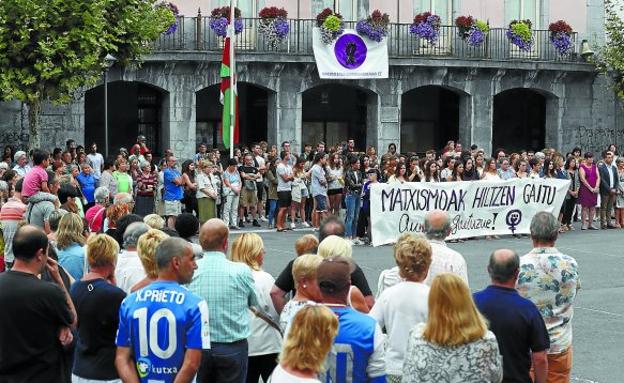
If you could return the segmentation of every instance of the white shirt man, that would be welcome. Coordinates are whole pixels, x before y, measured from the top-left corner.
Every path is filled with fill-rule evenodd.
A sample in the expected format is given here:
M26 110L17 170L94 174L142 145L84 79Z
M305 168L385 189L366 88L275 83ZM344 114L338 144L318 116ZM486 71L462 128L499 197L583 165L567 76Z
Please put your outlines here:
M466 262L462 255L456 251L448 248L444 240L450 233L450 221L448 213L440 210L434 210L427 214L425 221L425 233L432 247L432 262L426 279L424 283L430 286L436 276L442 273L452 273L457 275L461 278L468 284L467 267Z

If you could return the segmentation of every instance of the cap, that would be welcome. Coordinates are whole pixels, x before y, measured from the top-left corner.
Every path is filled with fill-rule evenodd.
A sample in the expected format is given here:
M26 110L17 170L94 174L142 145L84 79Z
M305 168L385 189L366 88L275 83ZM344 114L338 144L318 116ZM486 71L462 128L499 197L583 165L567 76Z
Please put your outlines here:
M329 294L333 294L344 291L350 284L351 280L350 274L355 270L354 264L347 258L340 256L335 257L331 257L323 260L317 270L317 282L322 293Z
M26 156L26 152L22 151L17 151L14 156L14 161L18 162L17 161L23 156Z
M137 141L146 141L146 137L144 135L140 135L137 137Z

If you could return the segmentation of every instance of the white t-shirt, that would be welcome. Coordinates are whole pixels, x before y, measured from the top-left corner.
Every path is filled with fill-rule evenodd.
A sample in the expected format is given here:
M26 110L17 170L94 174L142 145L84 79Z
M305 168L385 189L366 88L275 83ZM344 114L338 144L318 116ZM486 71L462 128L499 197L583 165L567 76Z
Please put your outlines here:
M277 330L269 325L267 322L250 312L250 335L248 338L248 352L249 356L256 356L276 353L280 352L282 344L281 336ZM270 292L275 280L271 275L264 271L253 271L252 272L254 279L259 309L270 317L277 324L279 317L274 307L270 296Z
M262 167L264 167L266 163L264 158L261 156L256 156L254 157L257 164L258 165L254 167L256 167L259 169ZM256 180L257 183L262 183L263 181L263 177L261 177Z
M276 169L277 177L278 181L277 192L286 191L291 191L292 185L292 181L287 182L283 180L282 176L292 176L293 172L291 167L283 164L284 163L279 163Z
M143 279L146 275L138 254L136 251L129 251L123 250L119 255L115 271L115 275L117 286L128 294L130 294L130 288Z
M291 300L286 303L283 309L280 316L279 323L284 335L285 340L289 331L293 320L296 314L305 306L311 302L309 301L299 301Z
M101 175L101 171L104 160L102 155L99 153L91 154L91 153L87 155L87 157L90 162L93 169L95 179L100 179Z
M468 285L467 265L465 259L461 254L447 246L445 242L434 240L429 240L432 250L432 260L427 277L424 282L426 285L430 286L436 276L442 273L452 273L457 275L463 279Z
M282 368L279 363L273 372L272 375L269 379L269 383L321 383L318 379L306 378L298 377L286 371Z
M376 319L380 327L385 327L387 332L387 344L385 358L387 374L402 375L403 363L410 331L417 323L426 322L428 313L428 303L429 287L422 283L404 281L383 291L373 307L369 315Z

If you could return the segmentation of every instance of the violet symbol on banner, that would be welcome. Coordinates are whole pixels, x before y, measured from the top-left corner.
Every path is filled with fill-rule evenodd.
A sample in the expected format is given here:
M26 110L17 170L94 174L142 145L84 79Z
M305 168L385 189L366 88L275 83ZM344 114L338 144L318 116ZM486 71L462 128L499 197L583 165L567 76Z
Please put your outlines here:
M506 218L506 222L508 226L512 233L513 234L515 234L516 229L522 220L522 213L519 209L515 209L508 212Z
M367 60L368 48L362 38L355 34L347 33L339 37L335 44L334 51L335 57L339 64L345 68L352 70L359 68Z

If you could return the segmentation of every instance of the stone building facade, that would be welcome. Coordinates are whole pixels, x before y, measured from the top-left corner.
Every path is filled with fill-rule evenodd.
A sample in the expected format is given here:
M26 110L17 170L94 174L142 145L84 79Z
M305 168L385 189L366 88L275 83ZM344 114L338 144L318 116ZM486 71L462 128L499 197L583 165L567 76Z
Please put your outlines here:
M505 28L492 29L488 47L481 51L465 49L453 27L444 27L440 50L423 51L406 32L409 24L393 25L390 36L390 77L384 80L330 81L319 79L311 48L311 20L291 20L291 37L277 49L269 49L259 34L254 32L255 19L245 19L246 30L241 37L238 60L241 125L241 145L263 140L276 145L288 139L298 151L304 143L314 144L321 139L333 145L352 136L361 150L370 145L383 152L389 143L396 143L401 151L423 151L430 148L439 149L449 139L460 140L464 145L477 144L489 152L501 146L512 150L553 147L566 152L577 145L589 150L601 150L609 143L624 142L621 107L608 87L607 80L596 73L593 66L583 61L579 53L582 38L600 44L604 27L596 12L602 14L601 1L575 1L585 7L585 26L575 37L575 50L567 58L558 57L547 42L547 31L535 31L536 48L528 54L516 54L503 37ZM109 150L133 144L137 134L145 134L157 155L169 147L182 158L190 157L200 142L221 147L219 127L221 110L218 95L221 41L208 29L205 15L179 18L180 27L174 36L163 36L140 68L111 67L108 76L109 104ZM46 147L62 146L68 137L82 143L96 142L103 147L103 84L86 90L70 105L45 107L42 119L42 143ZM19 102L0 103L0 144L23 145L27 140L26 112ZM554 0L537 1L549 14L544 19L555 20ZM465 10L466 4L452 0L454 17ZM500 0L503 6L512 0ZM361 9L369 1L358 3ZM479 17L476 7L471 13Z

